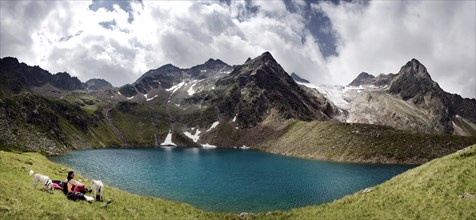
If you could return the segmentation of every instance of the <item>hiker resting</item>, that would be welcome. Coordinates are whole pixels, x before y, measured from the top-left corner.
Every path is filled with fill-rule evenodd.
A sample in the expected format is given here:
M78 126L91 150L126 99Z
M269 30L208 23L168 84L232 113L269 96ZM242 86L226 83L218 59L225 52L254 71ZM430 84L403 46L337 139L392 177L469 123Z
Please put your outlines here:
M69 191L78 192L80 192L84 194L90 191L86 188L85 184L81 183L78 181L74 180L74 171L69 171L68 174L67 178L65 182L65 186L67 186L66 193ZM71 186L72 184L72 188L68 188Z

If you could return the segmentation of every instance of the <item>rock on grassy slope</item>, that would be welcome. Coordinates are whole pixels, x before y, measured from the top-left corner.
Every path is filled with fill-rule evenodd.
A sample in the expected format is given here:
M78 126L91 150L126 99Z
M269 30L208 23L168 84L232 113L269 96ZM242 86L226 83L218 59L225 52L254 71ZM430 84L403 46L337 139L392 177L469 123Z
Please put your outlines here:
M0 219L197 219L227 219L237 217L236 215L230 214L207 212L193 208L189 205L156 198L152 198L144 197L132 194L107 186L105 187L104 196L105 201L113 201L105 208L101 208L102 202L96 202L89 204L84 201L78 201L74 202L67 199L62 192L56 191L52 194L44 192L39 187L35 189L32 188L32 178L28 175L28 171L32 168L35 172L47 175L53 179L65 180L65 175L69 169L53 163L38 153L16 153L0 151ZM78 175L76 178L82 180L86 180ZM87 185L92 183L88 180Z
M339 161L375 163L387 163L422 164L432 159L444 156L454 152L467 146L476 143L476 138L451 135L425 134L421 134L398 130L389 127L364 124L348 124L329 121L315 121L309 122L297 121L291 123L283 130L274 134L262 143L258 144L258 149L274 153L305 158L319 159Z
M325 205L297 209L275 215L295 219L476 219L476 144L452 154L432 161L399 175L380 185L371 188L371 192L365 193L361 191L355 194Z

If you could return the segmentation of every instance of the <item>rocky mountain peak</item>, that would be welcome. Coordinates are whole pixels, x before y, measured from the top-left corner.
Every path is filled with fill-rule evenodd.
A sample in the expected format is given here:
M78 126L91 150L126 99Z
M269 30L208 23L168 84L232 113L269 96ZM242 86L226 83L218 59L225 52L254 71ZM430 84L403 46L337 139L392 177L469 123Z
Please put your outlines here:
M1 59L0 60L1 65L17 64L19 63L18 59L13 57L5 57Z
M275 66L279 65L270 52L267 51L265 52L259 56L253 59L249 58L246 61L243 66L248 65L253 66L254 68L259 66L262 65Z
M211 58L203 64L205 65L203 66L208 67L224 66L227 66L227 64L221 60L220 59L216 59L216 60Z
M32 87L41 87L48 83L57 88L67 90L73 90L82 89L83 85L77 77L73 77L69 74L65 72L58 73L54 75L38 66L30 66L24 63L20 63L16 58L10 57L6 57L0 60L0 76L2 79L0 86L6 88L2 93L2 95L18 94L24 91L32 92ZM43 94L40 90L36 92Z
M215 59L211 58L208 60L203 64L197 65L190 68L190 69L185 69L186 73L189 70L190 70L190 74L198 76L199 75L201 75L201 71L205 71L210 72L210 71L214 72L225 69L226 68L231 68L231 66L230 66L221 60L219 59Z
M358 86L366 84L370 84L368 83L376 77L372 75L365 72L362 72L348 85L353 86Z
M69 73L65 72L59 72L55 74L56 77L63 78L68 78L69 77L70 79L71 75Z
M166 64L156 69L156 70L161 71L168 72L177 71L181 69L177 67L169 63L170 64Z
M414 102L418 103L422 102L423 96L428 93L433 92L438 93L442 91L438 84L432 80L425 66L415 59L408 62L401 68L399 72L393 80L390 85L389 92L393 94L398 94L405 100L415 98Z
M277 62L271 54L271 53L267 51L265 52L261 55L254 59L252 59L256 62L262 62L266 64L266 63L270 62L272 64L277 64Z
M282 118L295 118L303 120L328 119L332 113L332 108L325 99L320 99L301 88L286 72L276 61L268 51L259 56L234 69L232 73L220 79L216 83L217 91L220 90L224 91L224 95L220 95L223 99L231 101L218 104L218 109L227 109L222 111L229 117L232 117L238 113L238 119L240 126L246 127L250 127L254 126L265 118L272 109L276 110Z
M69 73L65 72L60 72L52 76L52 78L50 82L52 85L58 88L69 90L74 90L81 89L84 87L83 86L80 80L76 77L72 77Z
M400 69L399 74L410 74L416 77L423 79L431 80L431 78L425 66L418 61L417 59L413 58L413 59L409 61Z
M365 72L361 72L349 85L350 86L373 85L373 86L382 87L388 86L393 79L395 78L396 74L380 74L376 77L372 75Z
M85 83L86 90L91 91L93 91L101 89L112 88L113 86L107 81L103 79L94 78L87 81Z
M276 79L291 81L293 83L295 83L293 79L289 76L281 66L273 57L269 52L266 52L261 55L249 61L242 65L238 68L235 68L231 75L240 75L241 79L241 83L248 82L251 80L261 84L269 84ZM251 76L251 78L248 77Z
M158 76L158 75L165 74L176 73L181 72L181 69L169 63L159 67L160 68L154 69L152 69L148 71L140 77L139 78L135 83L139 83L143 80L147 78L153 77L154 78Z

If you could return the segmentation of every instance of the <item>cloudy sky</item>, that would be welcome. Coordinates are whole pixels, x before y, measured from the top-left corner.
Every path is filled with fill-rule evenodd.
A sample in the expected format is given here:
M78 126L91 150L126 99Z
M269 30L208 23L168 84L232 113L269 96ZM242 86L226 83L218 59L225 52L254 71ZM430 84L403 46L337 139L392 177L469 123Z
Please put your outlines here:
M0 57L13 56L30 65L38 65L53 73L66 71L84 81L91 78L103 78L118 86L135 81L144 72L168 63L184 68L202 63L211 58L218 58L230 64L241 64L249 57L255 57L269 50L288 73L295 72L316 84L347 84L362 71L376 75L383 73L395 73L409 60L416 58L426 66L432 77L446 91L460 94L464 97L476 97L476 3L472 1L356 1L352 2L332 1L252 1L129 1L2 1L0 3Z

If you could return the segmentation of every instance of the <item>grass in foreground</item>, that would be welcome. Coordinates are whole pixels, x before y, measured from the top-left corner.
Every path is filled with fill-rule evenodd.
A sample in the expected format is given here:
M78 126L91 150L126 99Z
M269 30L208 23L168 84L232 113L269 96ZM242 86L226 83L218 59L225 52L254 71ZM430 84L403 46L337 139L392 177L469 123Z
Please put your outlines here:
M37 153L16 153L0 151L0 219L42 219L46 218L59 219L192 219L196 218L203 219L224 219L237 218L237 215L231 214L208 212L196 209L189 205L155 198L144 197L132 194L111 187L105 186L104 199L106 201L113 200L106 208L101 208L102 202L95 202L90 204L85 201L71 201L66 198L63 193L57 190L52 194L42 191L39 186L35 189L32 188L32 179L27 172L31 169L34 171L48 176L53 179L65 180L65 175L69 169L54 163L48 160L43 156ZM83 179L80 175L75 178ZM86 184L90 186L90 181Z

